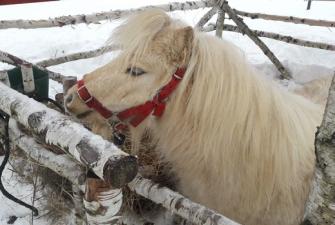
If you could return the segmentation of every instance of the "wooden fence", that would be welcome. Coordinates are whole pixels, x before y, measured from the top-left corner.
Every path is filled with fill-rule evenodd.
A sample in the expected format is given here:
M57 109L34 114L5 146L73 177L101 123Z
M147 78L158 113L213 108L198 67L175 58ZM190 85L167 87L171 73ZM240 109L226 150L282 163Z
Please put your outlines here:
M171 212L195 224L222 225L237 225L237 223L216 212L198 204L171 190L142 177L138 172L137 158L122 151L113 144L92 133L66 116L49 108L42 104L19 93L0 82L0 109L11 116L9 123L10 138L13 144L17 146L33 159L69 180L73 185L74 200L76 207L76 224L97 224L121 221L126 224L144 224L148 221L127 210L121 214L120 210L122 205L122 187L126 185L134 192L161 205ZM335 21L314 20L310 19L244 12L233 9L224 1L220 1L220 5L214 0L181 3L177 2L155 6L169 12L176 10L193 10L206 7L212 7L201 19L197 25L197 29L209 32L215 30L217 36L221 37L223 30L242 33L248 35L263 51L276 66L281 73L283 78L289 79L290 75L271 51L261 40L259 36L278 40L297 45L335 51L335 46L330 44L307 41L264 31L251 31L239 16L248 17L254 19L263 19L315 26L335 27ZM87 15L66 16L47 20L14 20L0 21L0 29L18 28L23 29L31 29L71 25L82 23L92 23L103 20L114 20L134 12L146 9L152 6L128 10L117 10ZM64 75L50 71L46 67L80 59L94 57L115 50L118 46L107 46L91 51L78 53L42 61L34 65L38 68L48 73L50 78L61 83L67 79ZM15 56L0 50L0 61L17 66L29 63ZM92 199L86 196L92 186L98 182L105 187L98 193L98 197ZM58 147L64 154L56 154L47 150L44 144ZM237 26L224 25L225 13L235 22ZM101 180L92 179L87 177L87 170L93 171ZM40 137L38 142L29 134L22 130L20 126L26 127L31 133ZM205 26L208 22L218 11L219 15L216 24L211 23Z

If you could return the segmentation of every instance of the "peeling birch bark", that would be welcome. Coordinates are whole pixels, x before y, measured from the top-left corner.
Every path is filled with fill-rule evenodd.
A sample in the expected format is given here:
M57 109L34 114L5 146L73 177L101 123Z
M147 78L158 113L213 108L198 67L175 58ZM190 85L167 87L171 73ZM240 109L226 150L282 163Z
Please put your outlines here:
M75 185L77 184L72 184L73 198L74 206L74 224L79 225L85 225L87 224L87 220L85 210L83 199L84 199L84 194L80 187L81 186Z
M0 82L4 83L5 85L10 86L9 76L8 75L7 71L0 71Z
M129 210L124 210L126 211L122 213L122 219L120 219L119 223L123 225L153 225L155 224L148 221L142 217Z
M276 33L268 32L257 30L250 30L259 37L263 37L272 39L284 42L291 44L307 47L315 48L332 51L335 51L335 45L328 44L319 42L308 41L295 38L291 37L292 36L281 35ZM244 32L240 30L237 26L229 25L224 25L224 29L223 30L234 32L236 32L244 34ZM208 25L202 30L205 32L210 32L216 30L216 25L212 23Z
M33 69L31 64L22 64L21 67L22 78L23 84L23 88L25 93L31 93L35 91L35 86L33 73Z
M123 198L122 200L123 195L121 189L115 189L101 180L94 178L88 178L86 182L84 203L88 224L92 225L107 224L116 224L121 218L120 214L120 210L122 206Z
M67 25L71 25L83 23L89 24L92 23L97 23L103 20L115 20L135 12L144 10L150 8L158 8L168 12L179 10L193 10L201 8L210 7L214 5L213 1L207 1L203 0L201 1L175 2L172 3L153 6L147 6L135 9L123 10L114 10L106 12L96 13L85 15L64 16L46 20L0 20L0 29L16 28L27 29L41 28L54 27L61 27Z
M92 133L79 124L72 121L66 116L39 103L34 100L23 95L1 83L0 84L0 109L10 115L28 129L39 135L47 144L57 146L64 151L69 153L77 160L92 170L99 177L115 188L121 187L132 180L136 176L138 168L137 162L137 158L129 155L119 149L113 144L105 140L101 137Z
M195 28L199 29L197 30L202 30L204 26L217 12L217 8L215 7L214 7L210 9L199 21L196 25Z
M306 207L305 216L303 224L306 225L335 225L335 116L335 75L334 75L330 88L327 102L322 123L316 134L315 149L316 147L316 169L312 185L312 189Z
M28 156L37 162L55 172L61 176L67 179L72 183L78 185L84 184L86 177L86 170L83 166L76 162L67 155L66 154L58 155L48 150L41 145L36 142L34 138L26 134L18 128L17 122L10 118L9 125L9 136L12 144L18 147Z
M178 193L171 190L165 187L161 187L161 186L153 182L138 175L133 181L128 184L129 188L133 191L142 196L151 200L156 203L161 205L172 212L193 223L199 225L239 225L239 224L218 213L192 201Z
M254 13L246 12L234 9L234 12L238 15L251 18L252 19L260 19L278 21L287 22L297 24L303 24L313 26L331 27L335 27L335 21L321 20L310 19L306 18L302 18L290 16L284 16L274 15L259 13Z
M118 47L114 46L106 46L93 50L84 52L80 52L67 55L55 58L53 58L41 61L35 64L43 67L47 67L52 66L77 60L91 58L99 56L108 52L114 51L119 49Z
M24 64L30 64L43 71L49 74L49 78L56 81L60 83L62 83L62 78L63 80L64 75L58 74L60 73L53 72L41 66L33 64L24 60L20 58L10 54L6 52L4 52L0 50L0 62L2 62L10 64L16 66L21 66Z
M278 59L272 52L256 34L252 32L249 28L243 21L240 17L238 17L231 7L228 4L225 0L216 0L217 4L220 9L225 11L229 16L236 24L242 32L246 34L251 40L253 40L256 45L260 47L260 48L263 52L277 68L281 75L280 76L281 79L290 79L291 75L289 73Z
M225 12L223 10L219 10L218 13L218 17L216 23L216 36L220 38L222 38L222 34L224 26Z

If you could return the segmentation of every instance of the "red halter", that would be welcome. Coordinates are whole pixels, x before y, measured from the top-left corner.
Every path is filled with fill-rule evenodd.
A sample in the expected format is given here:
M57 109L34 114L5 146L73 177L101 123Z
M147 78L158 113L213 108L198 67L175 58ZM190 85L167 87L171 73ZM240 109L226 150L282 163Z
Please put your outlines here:
M129 123L134 127L138 126L141 122L153 112L153 115L159 117L164 113L166 102L168 98L176 88L180 82L184 75L186 70L185 68L178 68L168 83L160 89L160 91L155 95L153 99L148 101L143 104L129 108L115 115L122 121L129 119ZM78 88L77 93L80 98L88 107L93 109L106 119L108 119L112 117L114 113L97 100L95 97L90 94L86 87L83 79L77 82Z

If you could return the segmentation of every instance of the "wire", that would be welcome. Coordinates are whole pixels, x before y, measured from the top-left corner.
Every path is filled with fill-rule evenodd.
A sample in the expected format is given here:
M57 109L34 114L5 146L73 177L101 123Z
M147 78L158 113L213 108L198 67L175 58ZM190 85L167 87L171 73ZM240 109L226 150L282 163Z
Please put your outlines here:
M10 149L9 130L9 120L10 116L5 113L1 111L0 110L0 114L3 119L5 122L5 136L3 146L5 153L4 159L3 160L0 166L0 190L4 196L20 205L21 205L31 210L32 211L34 216L38 216L38 212L37 208L22 201L11 194L7 191L3 185L1 178L6 165L9 159L10 153Z

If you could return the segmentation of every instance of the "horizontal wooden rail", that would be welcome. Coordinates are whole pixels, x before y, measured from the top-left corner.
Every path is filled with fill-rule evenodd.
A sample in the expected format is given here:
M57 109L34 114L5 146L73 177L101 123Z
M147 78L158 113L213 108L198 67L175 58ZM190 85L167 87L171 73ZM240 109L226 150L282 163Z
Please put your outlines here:
M331 27L335 27L335 21L323 20L318 20L306 18L287 16L274 15L259 13L252 13L238 10L234 9L235 13L241 16L248 17L252 19L261 19L268 20L285 22L297 24L301 24L313 26Z
M112 51L119 50L119 48L115 46L103 46L103 47L93 50L92 50L81 52L74 53L62 56L55 58L48 59L41 61L35 64L43 67L47 67L60 64L66 63L72 61L90 58L96 57L101 55Z
M106 12L95 13L86 15L82 15L64 16L51 19L41 20L0 20L0 29L16 28L25 29L43 28L54 27L61 27L67 25L71 25L83 23L89 24L92 23L96 23L103 20L115 20L135 12L144 10L150 8L159 8L165 11L169 12L179 10L193 10L201 8L210 7L214 5L214 1L207 1L203 0L201 1L173 2L172 3L153 6L147 6L134 9L122 10L113 10Z
M267 32L258 30L252 30L257 36L262 37L268 38L288 43L301 46L315 48L332 51L335 51L335 45L318 42L308 41L300 39L295 38L290 36L278 34L278 33ZM224 25L224 30L234 32L240 33L244 34L243 33L237 26L229 25ZM209 25L203 28L203 31L208 32L210 32L216 30L216 24L210 23Z
M34 66L44 72L48 73L50 79L54 80L60 83L62 83L62 81L65 76L59 73L53 72L43 67L26 61L18 57L6 52L0 50L0 62L8 63L8 64L16 66L21 66L24 64L30 64Z
M129 188L133 191L142 196L151 200L156 203L161 205L170 211L180 216L185 219L194 224L201 225L240 225L239 223L235 222L228 218L197 203L193 202L189 199L178 193L173 191L167 187L163 187L153 182L138 175L133 181L128 184Z

